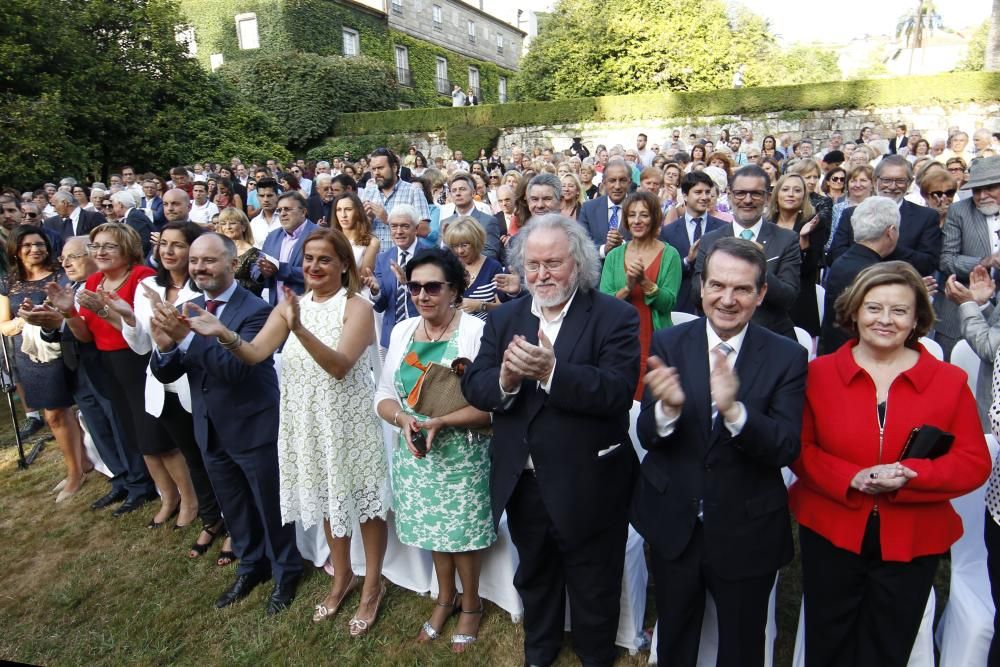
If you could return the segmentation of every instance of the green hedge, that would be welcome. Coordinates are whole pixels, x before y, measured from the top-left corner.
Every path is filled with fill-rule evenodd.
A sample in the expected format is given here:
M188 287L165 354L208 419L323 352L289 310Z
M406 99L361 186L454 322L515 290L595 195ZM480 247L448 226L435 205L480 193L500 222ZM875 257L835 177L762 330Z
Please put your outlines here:
M574 99L549 102L526 102L470 107L342 114L334 125L334 133L339 136L358 134L432 132L464 125L494 127L542 126L590 121L625 121L658 118L680 118L696 116L743 116L786 110L862 109L880 106L909 105L928 105L957 102L992 102L998 99L1000 88L1000 73L973 72L788 86L720 90L712 93L659 93Z
M321 144L309 150L306 155L306 159L332 161L333 158L342 156L346 152L350 152L352 156L361 156L369 154L375 149L381 147L387 147L401 155L405 153L410 144L409 138L405 135L371 134L373 135L355 135L347 137L329 137Z

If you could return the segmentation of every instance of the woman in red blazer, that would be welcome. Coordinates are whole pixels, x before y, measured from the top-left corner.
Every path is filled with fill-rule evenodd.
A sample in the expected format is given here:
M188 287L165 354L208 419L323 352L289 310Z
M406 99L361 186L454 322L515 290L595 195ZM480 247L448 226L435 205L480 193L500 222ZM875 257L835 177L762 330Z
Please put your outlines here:
M800 458L792 467L799 479L790 490L790 505L799 524L802 549L806 667L822 665L906 665L919 628L940 556L962 535L962 522L948 501L982 485L992 466L972 395L961 369L935 359L917 341L934 324L933 308L921 278L907 262L882 262L862 271L836 302L838 324L854 334L836 353L815 359L809 368ZM912 429L931 424L955 436L949 451L936 459L899 458Z

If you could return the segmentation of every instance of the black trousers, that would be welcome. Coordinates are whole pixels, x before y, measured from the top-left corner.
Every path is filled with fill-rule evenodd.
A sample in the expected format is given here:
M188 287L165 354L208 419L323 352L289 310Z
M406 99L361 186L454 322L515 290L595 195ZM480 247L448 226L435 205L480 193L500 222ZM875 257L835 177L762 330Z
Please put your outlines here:
M527 664L549 665L555 661L562 647L565 624L565 603L567 592L569 596L573 648L584 666L611 666L617 655L615 640L619 619L621 590L627 535L627 519L624 512L619 522L582 544L569 545L556 529L544 505L536 477L527 471L521 477L507 505L508 527L519 557L514 583L524 605L525 660Z
M1000 526L996 523L987 509L984 524L984 536L987 552L987 567L993 601L996 609L1000 611ZM994 633L990 648L988 659L988 667L1000 667L1000 612L996 611L994 615Z
M860 555L835 546L817 533L801 526L799 532L802 557L805 632L805 667L906 667L918 633L940 558L936 555L919 557L909 562L883 561L880 554L877 525L873 533L870 523Z
M110 351L103 351L98 354L102 368L107 371L108 377L100 384L107 389L107 397L113 405L121 428L123 463L127 466L130 477L149 480L149 487L154 488L142 457L143 449L140 445L140 441L148 431L147 420L149 416L145 411L144 399L145 385L145 370L150 355L139 355L128 349Z
M759 667L764 661L767 612L771 590L775 582L776 572L763 576L737 580L722 579L706 558L703 527L699 522L687 548L677 559L669 560L652 549L651 568L654 580L658 620L657 660L661 667L694 667L697 663L702 624L706 601L706 591L711 593L716 605L718 620L718 667Z
M164 451L179 449L186 461L198 500L198 513L203 526L209 527L217 523L221 516L221 510L206 469L202 454L195 439L192 416L182 406L177 394L166 390L163 408L159 418L153 420L152 437L161 441L160 448Z

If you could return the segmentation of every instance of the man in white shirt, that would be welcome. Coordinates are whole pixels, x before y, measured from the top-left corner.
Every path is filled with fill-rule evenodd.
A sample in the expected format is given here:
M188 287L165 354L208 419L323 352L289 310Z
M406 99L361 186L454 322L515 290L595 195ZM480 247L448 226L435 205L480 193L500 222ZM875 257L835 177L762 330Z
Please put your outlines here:
M637 159L641 166L640 169L648 167L652 165L652 161L656 157L656 153L647 146L648 142L647 134L643 133L639 133L637 136L636 145Z
M218 205L208 200L208 194L206 182L196 181L193 185L193 191L194 199L192 203L189 215L189 219L193 222L205 226L211 223L213 217L219 213Z
M276 211L279 186L273 178L265 178L258 181L255 189L260 207L260 211L251 221L251 230L254 241L254 245L258 248L262 248L265 239L274 230L280 228L280 220Z

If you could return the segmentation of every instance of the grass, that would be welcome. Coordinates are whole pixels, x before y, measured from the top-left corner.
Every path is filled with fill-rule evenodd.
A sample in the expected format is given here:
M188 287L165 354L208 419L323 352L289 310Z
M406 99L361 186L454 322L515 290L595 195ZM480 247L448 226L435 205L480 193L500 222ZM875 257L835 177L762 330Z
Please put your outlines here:
M0 585L0 658L41 665L303 665L521 665L523 634L506 612L487 602L479 641L464 656L452 656L446 641L417 646L412 639L433 608L432 600L391 585L378 621L366 638L351 640L346 625L358 602L354 592L337 618L315 626L311 621L312 607L325 595L330 578L310 566L292 608L271 619L262 612L271 585L261 586L244 602L222 612L212 608L213 601L231 582L234 570L215 566L218 543L204 558L189 560L185 554L197 531L146 530L152 509L118 519L86 508L109 488L99 474L92 474L80 495L57 507L49 490L64 474L56 443L50 442L35 464L23 471L17 469L15 448L0 449L0 543L5 547ZM777 607L778 636L775 666L791 665L801 592L798 559L782 571ZM0 413L0 446L13 441L5 408ZM645 665L649 653L629 656L623 652L617 666ZM946 602L946 567L942 567L938 590L938 613ZM557 665L578 665L568 643ZM651 628L656 616L650 594L645 626ZM453 621L445 628L446 638L453 630Z

